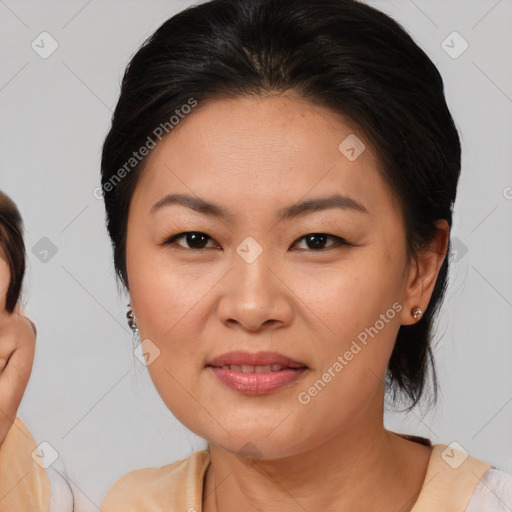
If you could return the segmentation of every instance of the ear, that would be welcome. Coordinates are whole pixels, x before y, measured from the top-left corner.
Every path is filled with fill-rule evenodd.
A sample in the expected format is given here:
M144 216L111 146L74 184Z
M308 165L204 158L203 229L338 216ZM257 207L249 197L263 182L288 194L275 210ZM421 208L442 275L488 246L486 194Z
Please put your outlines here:
M406 325L415 324L418 320L414 319L411 312L414 308L419 307L424 313L427 308L431 298L440 269L446 256L448 246L450 230L448 223L445 219L440 219L436 221L436 233L434 238L426 249L422 251L418 254L416 259L411 262L408 272L404 293L404 308L402 313L401 324Z

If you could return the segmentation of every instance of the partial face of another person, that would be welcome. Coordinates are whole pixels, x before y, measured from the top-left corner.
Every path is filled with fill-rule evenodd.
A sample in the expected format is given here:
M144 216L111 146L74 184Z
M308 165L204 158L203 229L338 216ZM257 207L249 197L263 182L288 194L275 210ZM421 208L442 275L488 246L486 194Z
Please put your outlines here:
M411 323L411 294L416 287L415 266L407 259L404 220L391 191L378 172L378 162L366 137L335 112L291 96L259 98L218 99L195 108L151 154L132 198L127 227L127 263L130 297L142 339L150 355L149 374L166 405L181 422L205 439L234 453L247 443L255 445L264 458L286 457L315 447L336 435L379 417L387 365L400 325ZM340 143L354 133L367 147L355 160L339 149ZM254 365L247 356L222 356L233 351L280 354L255 360ZM186 195L189 203L163 200L168 195ZM201 201L215 205L200 208Z
M10 281L10 269L8 264L1 249L0 250L0 313L5 310L6 302L6 296Z

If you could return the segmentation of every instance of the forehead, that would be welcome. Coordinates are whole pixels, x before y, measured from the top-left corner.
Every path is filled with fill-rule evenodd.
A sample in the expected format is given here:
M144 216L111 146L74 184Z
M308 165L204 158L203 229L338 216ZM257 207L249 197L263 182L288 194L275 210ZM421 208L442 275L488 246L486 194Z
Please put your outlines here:
M197 106L149 155L136 192L154 203L170 190L182 190L202 197L214 195L223 203L266 203L270 205L277 201L287 203L311 196L317 196L336 191L350 195L355 199L371 196L384 200L390 193L383 181L378 170L379 163L367 138L341 115L323 107L292 95L268 97L248 97L210 100ZM359 156L349 159L346 153L347 139L349 145L356 142Z

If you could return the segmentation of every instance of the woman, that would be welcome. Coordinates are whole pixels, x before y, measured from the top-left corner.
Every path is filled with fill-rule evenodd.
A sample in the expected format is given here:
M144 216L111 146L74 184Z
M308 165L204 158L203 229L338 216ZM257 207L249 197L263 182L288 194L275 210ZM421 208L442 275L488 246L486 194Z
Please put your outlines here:
M396 22L377 10L355 0L213 0L182 11L164 23L132 58L123 79L122 90L102 153L102 187L117 274L130 295L129 323L139 336L151 378L167 407L185 426L208 441L209 447L169 466L132 471L117 481L104 498L102 512L185 510L283 510L474 511L485 505L496 511L512 502L511 477L451 446L433 445L430 440L387 431L382 424L385 392L397 401L407 400L411 409L427 392L431 372L433 401L437 393L430 334L447 285L449 237L460 169L460 140L444 98L442 79L433 63Z
M30 377L34 355L37 330L35 324L25 316L20 303L20 298L25 270L25 247L23 237L23 222L17 206L7 195L0 191L0 512L70 512L72 508L72 493L66 481L52 467L46 467L44 460L44 450L40 449L24 422L16 414Z

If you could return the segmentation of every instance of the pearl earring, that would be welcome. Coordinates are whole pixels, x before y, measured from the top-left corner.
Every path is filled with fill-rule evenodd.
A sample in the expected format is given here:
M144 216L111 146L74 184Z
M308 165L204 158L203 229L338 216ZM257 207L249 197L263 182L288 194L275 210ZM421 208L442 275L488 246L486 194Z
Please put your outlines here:
M131 304L128 304L129 309L126 314L127 319L129 327L131 328L134 334L138 334L138 329L135 316L132 309L131 308Z
M411 309L411 313L413 317L415 320L422 316L422 310L418 307Z

